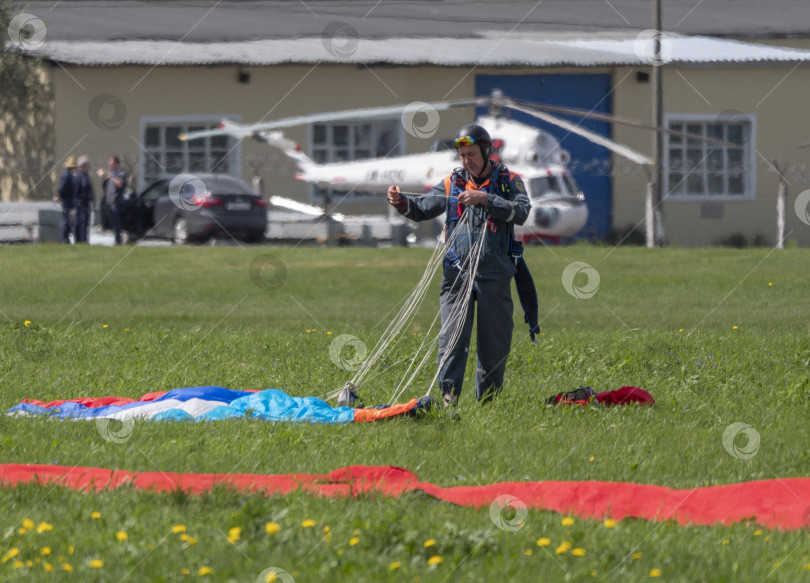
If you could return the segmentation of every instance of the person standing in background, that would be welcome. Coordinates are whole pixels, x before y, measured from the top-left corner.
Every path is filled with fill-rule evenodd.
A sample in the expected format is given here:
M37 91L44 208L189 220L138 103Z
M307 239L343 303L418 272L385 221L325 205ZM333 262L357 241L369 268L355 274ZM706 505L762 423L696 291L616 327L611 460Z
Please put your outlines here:
M56 199L61 204L62 210L60 241L68 244L72 243L70 239L72 218L71 215L74 214L76 193L76 185L75 174L77 170L77 164L75 156L70 155L65 164L65 169L61 177Z
M110 156L108 163L108 171L105 173L103 169L98 169L98 176L103 180L102 216L106 215L109 219L110 225L114 231L115 241L115 245L122 244L121 230L122 232L123 195L128 183L129 178L127 172L122 169L120 163L120 158L117 156Z
M78 158L78 170L74 177L76 184L76 216L74 237L76 243L88 243L88 236L91 210L95 203L93 187L89 176L90 168L90 162L86 155Z

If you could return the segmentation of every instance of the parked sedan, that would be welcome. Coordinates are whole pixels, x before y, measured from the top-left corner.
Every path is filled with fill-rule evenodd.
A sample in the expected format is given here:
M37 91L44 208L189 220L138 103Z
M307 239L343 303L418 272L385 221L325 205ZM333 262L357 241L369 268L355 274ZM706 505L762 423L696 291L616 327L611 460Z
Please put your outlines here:
M155 237L171 239L175 243L201 242L213 236L223 236L251 243L262 241L268 224L266 200L241 180L224 174L181 174L161 178L149 185L133 202L132 207L125 215L124 224L126 230L131 232L137 237Z

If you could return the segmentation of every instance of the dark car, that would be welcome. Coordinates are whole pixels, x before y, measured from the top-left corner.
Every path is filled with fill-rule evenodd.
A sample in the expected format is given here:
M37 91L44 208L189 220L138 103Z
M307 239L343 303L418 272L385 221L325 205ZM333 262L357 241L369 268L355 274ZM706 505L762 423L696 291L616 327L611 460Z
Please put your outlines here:
M244 182L231 176L220 174L182 174L160 178L152 183L135 198L123 213L122 222L125 229L137 238L146 237L170 238L174 243L202 242L211 237L226 237L252 243L263 241L268 224L267 213L267 201Z

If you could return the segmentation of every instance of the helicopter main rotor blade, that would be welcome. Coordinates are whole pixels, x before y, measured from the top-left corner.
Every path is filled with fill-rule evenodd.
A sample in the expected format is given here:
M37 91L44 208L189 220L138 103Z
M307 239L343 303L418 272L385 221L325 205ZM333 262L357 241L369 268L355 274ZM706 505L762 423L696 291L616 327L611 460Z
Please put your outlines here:
M585 138L633 161L641 165L650 165L653 163L651 159L644 155L635 151L628 147L613 141L601 135L581 127L573 123L551 115L545 112L538 111L511 100L504 100L501 105L527 114L567 130Z
M414 102L407 104L391 106L357 109L289 117L277 120L257 123L249 125L241 125L232 123L232 127L238 127L240 131L249 136L257 132L262 131L292 127L306 124L341 121L357 119L368 120L389 119L393 116L400 115L411 110L414 115L420 112L428 113L432 111L437 112L447 110L454 107L472 106L481 104L481 100L471 99L454 101L426 103L422 102ZM198 132L192 132L184 136L186 140L191 140L201 137L228 133L225 128L218 130L209 130Z
M556 106L514 101L516 103L528 108L552 112L619 124L656 131L665 134L678 136L715 145L727 147L739 147L739 144L697 135L661 127L650 124L637 120L580 109L561 106Z

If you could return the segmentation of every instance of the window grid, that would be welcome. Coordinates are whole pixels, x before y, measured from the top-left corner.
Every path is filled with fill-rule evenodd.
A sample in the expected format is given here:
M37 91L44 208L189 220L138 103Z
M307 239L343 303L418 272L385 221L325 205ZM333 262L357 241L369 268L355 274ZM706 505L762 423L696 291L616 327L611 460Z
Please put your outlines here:
M667 140L666 170L664 174L667 198L679 200L740 200L753 198L754 171L753 162L753 119L746 116L737 115L732 118L693 119L686 116L670 117L668 129L684 132L698 136L727 142L731 145L719 145L675 135L668 135Z
M310 129L311 143L311 156L314 161L321 164L351 161L372 158L397 156L402 155L402 143L399 138L400 120L395 119L372 122L361 121L324 124L313 124ZM331 188L322 188L312 184L310 188L310 200L319 204L339 197L342 202L366 201L376 197L375 193L358 191L342 192L333 192Z
M180 140L180 134L217 128L218 123L180 122L166 122L149 122L145 124L143 132L143 185L149 184L158 178L167 174L204 172L223 173L237 175L231 170L236 166L230 162L238 149L230 146L229 136L211 136L189 141Z

